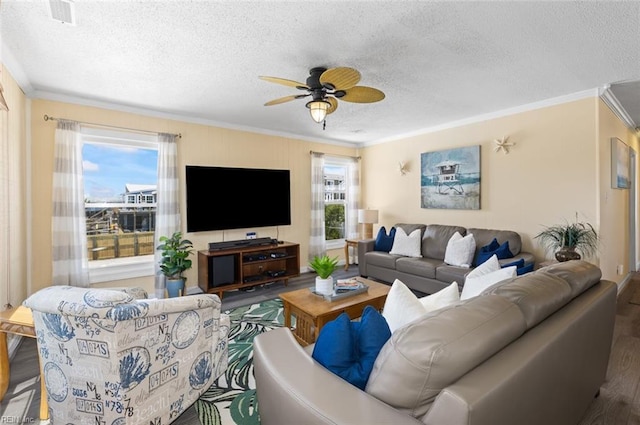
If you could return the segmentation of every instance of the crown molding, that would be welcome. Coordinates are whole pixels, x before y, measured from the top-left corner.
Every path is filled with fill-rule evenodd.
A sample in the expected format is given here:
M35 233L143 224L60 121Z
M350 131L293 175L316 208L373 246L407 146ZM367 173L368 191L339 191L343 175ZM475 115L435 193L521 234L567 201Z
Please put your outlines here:
M598 97L598 89L590 89L571 94L548 99L519 106L463 119L399 135L390 138L380 139L373 142L366 143L362 146L368 146L385 143L431 133L464 126L507 116L571 102L587 98Z
M617 98L614 94L610 89L610 84L600 89L599 96L603 101L609 108L628 128L634 131L639 132L640 128L622 106Z

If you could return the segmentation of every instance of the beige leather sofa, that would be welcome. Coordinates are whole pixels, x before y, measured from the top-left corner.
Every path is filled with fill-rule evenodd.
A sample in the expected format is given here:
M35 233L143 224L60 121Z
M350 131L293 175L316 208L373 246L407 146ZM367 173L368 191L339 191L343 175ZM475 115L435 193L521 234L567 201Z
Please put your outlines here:
M394 227L402 227L408 235L414 230L420 228L422 233L421 258L404 257L374 250L374 239L358 241L358 258L360 275L391 283L398 278L409 287L418 291L428 294L436 292L456 281L461 290L466 276L473 269L449 265L444 262L446 248L449 240L456 231L463 236L469 233L473 233L476 244L476 255L482 247L488 245L495 237L499 243L509 242L510 251L515 255L511 258L500 260L503 265L523 258L526 265L535 263L535 258L533 254L522 251L522 245L521 236L516 232L508 230L502 230L471 228L466 228L459 226L432 224L411 224L399 223Z
M601 271L596 267L581 260L553 265L500 283L478 296L428 314L396 331L379 353L365 391L359 390L311 359L309 348L304 349L297 344L288 328L279 328L256 337L254 345L255 374L260 418L263 425L370 424L485 425L570 425L578 422L604 382L609 358L615 317L617 284L601 279Z

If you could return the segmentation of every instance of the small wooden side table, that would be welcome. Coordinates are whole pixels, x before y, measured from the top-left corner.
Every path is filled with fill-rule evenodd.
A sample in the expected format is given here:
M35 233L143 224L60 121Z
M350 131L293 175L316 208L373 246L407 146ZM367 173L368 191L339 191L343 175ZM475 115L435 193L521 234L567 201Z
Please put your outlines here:
M20 305L19 307L0 312L0 401L2 401L7 392L10 380L10 367L7 342L7 334L13 334L32 338L36 338L36 334L31 309ZM42 373L42 368L40 364L41 395L40 410L40 419L44 420L48 419L48 407L47 396L44 377Z
M346 312L351 320L361 316L364 309L369 304L378 310L382 310L388 293L390 289L389 285L362 278L357 279L369 286L369 291L330 302L320 296L313 294L308 287L290 292L281 293L279 296L283 302L284 326L291 329L291 315L296 317L296 326L292 331L297 341L304 346L315 342L322 327L330 321L338 317L341 313Z
M345 270L346 272L349 268L350 264L349 247L352 247L357 250L358 242L358 240L349 239L345 239L345 244L344 248L345 254ZM354 258L356 254L354 254Z

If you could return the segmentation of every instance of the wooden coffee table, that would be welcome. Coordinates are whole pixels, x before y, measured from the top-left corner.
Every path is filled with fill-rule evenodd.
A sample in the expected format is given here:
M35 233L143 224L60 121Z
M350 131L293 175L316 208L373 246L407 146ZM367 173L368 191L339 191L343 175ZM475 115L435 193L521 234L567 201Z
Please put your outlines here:
M358 279L369 287L367 292L347 297L331 302L327 301L320 296L313 294L309 288L286 292L279 295L283 302L284 312L284 326L291 329L291 317L296 316L296 326L291 330L299 343L304 346L315 342L321 329L325 324L334 319L344 312L352 319L360 317L368 304L381 311L391 286L360 277Z

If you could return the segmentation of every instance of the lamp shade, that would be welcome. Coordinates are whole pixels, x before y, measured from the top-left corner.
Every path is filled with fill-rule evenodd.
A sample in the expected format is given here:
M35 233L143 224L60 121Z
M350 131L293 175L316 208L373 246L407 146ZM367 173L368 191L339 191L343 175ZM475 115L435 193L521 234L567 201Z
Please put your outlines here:
M309 108L310 112L312 118L315 122L320 123L326 118L328 108L332 105L328 102L323 100L315 100L307 103L305 107Z
M358 222L361 223L369 224L378 223L378 210L365 209L362 209L358 210Z

